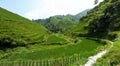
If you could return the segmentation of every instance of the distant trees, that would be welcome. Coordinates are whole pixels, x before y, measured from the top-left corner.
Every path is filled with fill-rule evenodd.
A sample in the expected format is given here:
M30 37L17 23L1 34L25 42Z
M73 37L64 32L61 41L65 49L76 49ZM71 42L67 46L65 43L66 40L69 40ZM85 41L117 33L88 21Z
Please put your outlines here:
M80 18L81 18L87 14L87 12L91 10L92 9L87 9L75 15L69 15L71 14L65 15L59 15L48 17L50 18L43 19L31 20L37 22L41 24L46 27L46 28L52 32L57 33L64 33L70 29L72 27L79 22Z
M65 15L67 16L61 15L56 15L58 16L53 16L49 18L45 19L34 20L37 22L41 24L46 27L46 28L52 32L57 33L63 33L69 29L73 26L75 25L75 24L78 20L73 18L75 17L71 15Z

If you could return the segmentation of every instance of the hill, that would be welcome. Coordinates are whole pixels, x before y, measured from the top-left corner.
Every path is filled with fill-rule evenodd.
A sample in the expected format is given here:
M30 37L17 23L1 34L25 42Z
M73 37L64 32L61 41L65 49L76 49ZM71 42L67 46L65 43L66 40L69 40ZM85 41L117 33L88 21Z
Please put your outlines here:
M97 66L119 66L120 64L120 58L119 60L120 56L120 50L119 46L120 48L119 42L120 44L120 11L119 13L120 9L119 7L120 5L120 0L104 0L104 2L100 3L100 5L96 7L87 13L87 15L81 18L79 24L78 24L69 31L66 33L70 35L70 36L83 37L91 37L102 39L100 38L105 39L106 39L110 40L114 42L114 46L113 47L105 56L98 60L98 62L94 65Z
M41 24L46 27L46 28L52 32L56 33L60 32L58 33L63 33L64 32L73 26L74 26L77 21L73 19L73 16L71 15L63 16L65 15L55 15L57 16L53 16L49 18L45 19L41 19L35 20L37 22ZM69 25L69 26L68 27L68 25Z
M80 36L80 35L83 36L86 34L90 36L94 35L92 36L102 38L107 38L111 36L115 37L114 36L112 33L112 35L108 34L111 33L113 31L119 30L119 18L118 20L119 15L117 14L120 14L116 11L119 11L118 7L118 6L111 4L115 1L111 2L109 2L109 0L107 2L106 0L103 2L98 6L93 9L87 13L87 15L81 18L79 24L78 24L69 31L68 30L68 34L69 34L73 35L72 34ZM116 4L118 3L117 1ZM107 9L106 7L107 5ZM118 10L116 10L117 8Z
M67 31L76 24L77 24L82 16L85 16L90 9L86 9L88 10L85 10L75 15L69 15L71 14L66 15L62 15L50 16L52 17L45 19L43 19L33 20L41 24L46 27L46 28L52 32L56 33L60 32L58 33L63 33Z
M83 11L75 15L74 14L74 19L79 20L81 19L79 18L81 18L87 14L87 12L88 12L92 9L87 9Z
M0 8L0 46L10 47L17 46L22 46L30 44L34 44L39 43L43 41L43 38L46 33L47 35L49 31L45 28L39 24L38 24L27 19L11 12L6 10L2 8Z

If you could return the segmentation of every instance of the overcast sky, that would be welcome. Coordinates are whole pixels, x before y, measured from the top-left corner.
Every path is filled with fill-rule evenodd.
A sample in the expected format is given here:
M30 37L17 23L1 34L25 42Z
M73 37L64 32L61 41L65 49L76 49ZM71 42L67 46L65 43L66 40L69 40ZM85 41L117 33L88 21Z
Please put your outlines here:
M47 18L54 15L63 15L70 14L74 15L86 9L92 8L96 5L94 5L94 0L0 0L0 7L2 7L13 12L25 17L31 19ZM100 2L102 1L104 0L100 0Z

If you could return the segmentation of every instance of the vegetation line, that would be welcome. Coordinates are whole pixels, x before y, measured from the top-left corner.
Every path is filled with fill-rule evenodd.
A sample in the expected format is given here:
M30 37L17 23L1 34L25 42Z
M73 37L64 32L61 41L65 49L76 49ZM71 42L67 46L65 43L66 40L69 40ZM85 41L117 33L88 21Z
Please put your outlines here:
M113 42L111 41L108 42L111 44L111 45L109 49L104 50L93 56L91 56L88 58L88 62L84 64L86 65L84 66L92 66L95 62L96 64L97 59L101 58L101 57L107 53L113 46Z

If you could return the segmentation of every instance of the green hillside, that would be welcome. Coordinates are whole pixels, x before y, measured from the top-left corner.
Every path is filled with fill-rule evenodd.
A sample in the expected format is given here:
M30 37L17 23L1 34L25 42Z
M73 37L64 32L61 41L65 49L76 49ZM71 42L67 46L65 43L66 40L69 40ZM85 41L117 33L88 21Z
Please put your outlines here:
M32 44L39 43L42 41L43 41L43 36L47 34L48 34L48 30L42 26L27 19L16 14L10 12L2 8L0 8L0 45L3 46L9 47L12 46L12 47L15 46L19 46L17 45L23 46L28 44Z
M87 9L75 15L69 15L71 14L65 15L60 15L52 16L46 19L41 19L33 20L41 24L46 27L46 28L52 32L57 33L64 33L70 29L72 27L76 25L79 21L81 17L85 16L90 9Z
M104 2L100 3L101 4L90 11L88 13L86 16L82 17L79 23L80 24L78 24L69 31L66 33L72 36L81 37L81 36L83 37L102 38L110 40L114 42L114 46L113 47L107 54L97 61L97 63L93 66L119 66L120 64L120 52L119 54L120 50L120 39L119 41L120 37L120 0L104 0Z
M72 28L72 29L67 32L69 34L83 34L88 33L88 29L90 29L88 27L90 23L91 23L96 19L97 19L103 15L104 13L104 11L106 7L107 4L105 2L106 5L101 5L105 3L104 2L101 3L101 4L97 6L93 9L88 12L87 15L81 18L79 24L78 24Z
M113 33L112 35L110 34L109 33L113 31L119 30L119 12L116 11L120 11L119 10L118 6L115 5L114 7L114 4L118 4L120 3L118 2L113 3L115 2L113 1L109 2L109 0L105 0L104 2L100 3L100 5L95 7L95 8L90 11L89 11L87 15L81 18L79 24L76 24L78 25L72 28L72 29L67 32L67 34L75 35L80 36L85 36L87 33L87 36L92 36L102 38L108 38L112 36L114 37ZM104 36L104 37L102 36L103 34Z
M79 18L81 18L87 14L87 12L88 12L92 9L87 9L83 11L75 15L74 14L74 19L79 20L81 19Z
M41 19L35 20L37 22L41 24L46 27L46 28L52 32L57 33L63 33L75 25L78 21L79 20L75 20L74 17L75 16L69 15L65 15L67 16L61 15L55 15L57 16L53 16L49 18L45 19ZM69 26L68 27L68 25L69 25Z

